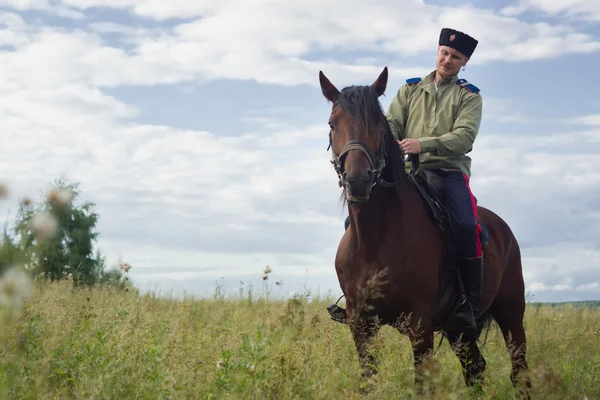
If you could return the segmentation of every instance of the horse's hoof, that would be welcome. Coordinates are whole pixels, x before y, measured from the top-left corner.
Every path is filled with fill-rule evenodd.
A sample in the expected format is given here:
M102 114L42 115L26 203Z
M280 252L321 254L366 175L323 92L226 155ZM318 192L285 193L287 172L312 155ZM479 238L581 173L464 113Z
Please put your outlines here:
M327 310L330 315L331 319L337 322L345 324L347 322L346 315L346 310L340 307L335 304L333 304L329 306L328 305Z

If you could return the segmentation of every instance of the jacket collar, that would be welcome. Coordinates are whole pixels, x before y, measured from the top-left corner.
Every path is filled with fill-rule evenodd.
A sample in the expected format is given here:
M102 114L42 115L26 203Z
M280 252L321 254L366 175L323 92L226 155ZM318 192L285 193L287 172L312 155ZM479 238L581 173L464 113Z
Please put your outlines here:
M424 87L426 90L432 93L435 93L435 89L434 82L435 78L436 70L434 70L430 73L423 79ZM450 76L444 77L438 86L438 89L442 88L449 85L454 84L458 81L458 74Z

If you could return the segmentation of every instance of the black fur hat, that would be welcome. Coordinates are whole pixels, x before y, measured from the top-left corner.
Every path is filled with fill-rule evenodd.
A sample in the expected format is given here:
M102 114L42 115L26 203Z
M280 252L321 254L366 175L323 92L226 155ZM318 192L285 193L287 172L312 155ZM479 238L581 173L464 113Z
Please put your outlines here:
M465 56L470 57L473 53L478 43L478 41L469 35L459 31L449 28L442 28L439 39L439 45L451 47L465 54Z

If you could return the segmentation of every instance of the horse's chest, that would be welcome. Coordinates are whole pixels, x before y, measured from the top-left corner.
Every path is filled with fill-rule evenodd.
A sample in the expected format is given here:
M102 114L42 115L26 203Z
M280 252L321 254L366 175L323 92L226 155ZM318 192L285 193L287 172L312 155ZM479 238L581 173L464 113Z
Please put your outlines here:
M357 256L353 257L349 255L343 255L336 258L335 268L339 279L342 284L349 284L362 286L368 281L384 281L392 279L397 282L402 281L411 271L396 260L392 262L376 258L369 258Z

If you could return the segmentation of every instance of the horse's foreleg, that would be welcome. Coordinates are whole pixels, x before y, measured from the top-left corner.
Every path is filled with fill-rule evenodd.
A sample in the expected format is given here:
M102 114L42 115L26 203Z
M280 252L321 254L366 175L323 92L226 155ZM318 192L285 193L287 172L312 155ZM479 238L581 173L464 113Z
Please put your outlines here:
M430 318L422 318L417 316L411 315L402 326L398 326L398 330L402 333L408 335L413 350L415 373L415 389L418 394L423 394L423 385L426 377L431 375L434 371L433 370L437 369L435 364L427 361L434 361L430 359L433 352L434 336L434 332L433 325Z
M364 380L372 376L377 373L377 362L375 357L370 350L369 347L374 337L379 329L379 325L375 323L373 319L364 317L349 323L356 349L358 353L359 363L361 370L361 378Z

